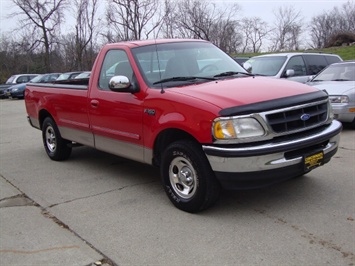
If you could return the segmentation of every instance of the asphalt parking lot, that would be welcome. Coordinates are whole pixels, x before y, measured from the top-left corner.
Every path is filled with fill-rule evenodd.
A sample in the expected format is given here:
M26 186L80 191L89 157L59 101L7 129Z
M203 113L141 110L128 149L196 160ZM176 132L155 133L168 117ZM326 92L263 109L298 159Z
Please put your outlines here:
M305 176L261 190L243 191L224 191L220 199L213 208L198 214L191 214L180 211L171 205L160 184L158 169L84 147L75 148L69 160L62 162L54 162L47 157L42 144L40 131L30 127L26 120L24 100L0 100L0 265L194 265L355 265L355 130L344 128L341 137L341 144L338 152L330 163L311 172Z

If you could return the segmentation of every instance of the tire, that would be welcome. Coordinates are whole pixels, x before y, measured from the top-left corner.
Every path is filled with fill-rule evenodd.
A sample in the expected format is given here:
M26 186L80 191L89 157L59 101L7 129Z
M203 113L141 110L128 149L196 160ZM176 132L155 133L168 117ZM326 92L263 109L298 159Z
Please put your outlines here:
M59 131L57 126L52 118L48 117L44 120L42 128L42 137L45 150L50 159L57 161L60 161L68 159L71 153L72 148L71 146L71 142L62 138Z
M208 161L200 146L196 143L192 141L178 141L169 145L164 152L161 167L161 176L163 185L166 193L173 204L179 209L187 212L194 213L204 210L213 205L218 199L220 192L220 184L216 179Z
M355 117L351 123L350 121L350 127L351 129L355 129Z

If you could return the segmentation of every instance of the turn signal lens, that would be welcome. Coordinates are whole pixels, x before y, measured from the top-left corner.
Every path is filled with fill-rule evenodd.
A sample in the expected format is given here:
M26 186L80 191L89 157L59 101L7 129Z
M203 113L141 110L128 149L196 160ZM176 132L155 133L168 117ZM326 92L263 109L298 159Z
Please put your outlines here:
M216 123L215 122L214 130L215 136L217 139L234 138L236 137L236 134L234 130L233 124L231 120L226 120L224 121L220 121Z

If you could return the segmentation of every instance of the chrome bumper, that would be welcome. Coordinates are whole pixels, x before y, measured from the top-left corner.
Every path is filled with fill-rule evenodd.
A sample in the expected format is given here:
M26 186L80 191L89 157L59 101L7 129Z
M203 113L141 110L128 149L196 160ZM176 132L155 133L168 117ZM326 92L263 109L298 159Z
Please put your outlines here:
M322 143L327 142L323 150L325 158L329 154L334 153L338 147L340 138L340 134L342 127L340 122L334 120L329 126L322 131L310 136L305 137L288 141L258 145L254 143L247 147L237 148L228 148L204 145L203 144L203 149L209 161L213 171L223 173L238 173L255 172L255 174L262 172L262 171L275 170L301 164L303 160L303 155L287 159L285 153L299 150Z

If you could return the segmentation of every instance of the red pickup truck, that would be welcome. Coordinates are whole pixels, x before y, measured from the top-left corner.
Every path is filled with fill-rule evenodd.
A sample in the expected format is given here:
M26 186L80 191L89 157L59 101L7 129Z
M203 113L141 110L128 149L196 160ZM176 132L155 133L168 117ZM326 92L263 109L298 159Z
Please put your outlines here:
M25 93L25 103L30 124L41 131L45 150L52 160L66 160L70 155L74 144L81 144L144 163L159 167L163 186L170 200L177 208L189 212L198 212L211 206L218 198L221 189L242 189L259 187L302 175L328 162L338 149L341 124L333 118L328 95L324 92L300 83L257 76L248 73L229 56L207 41L174 39L125 42L105 45L100 52L94 64L91 76L87 83L82 81L78 84L28 84Z

